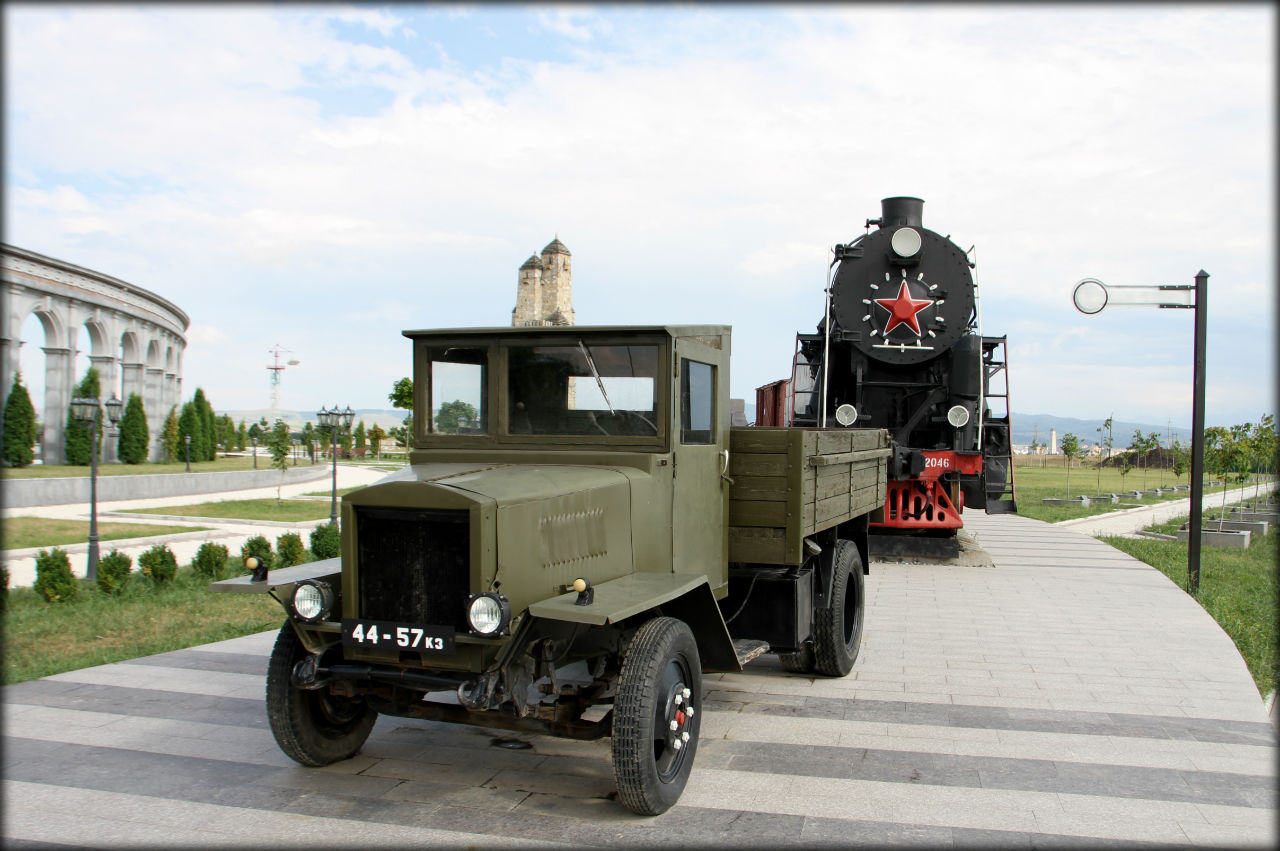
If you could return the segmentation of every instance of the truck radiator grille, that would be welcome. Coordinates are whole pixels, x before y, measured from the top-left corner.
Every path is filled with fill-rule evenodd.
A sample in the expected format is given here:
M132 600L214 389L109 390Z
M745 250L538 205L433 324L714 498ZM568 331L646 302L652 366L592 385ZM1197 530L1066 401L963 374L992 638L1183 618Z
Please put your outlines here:
M357 507L356 516L359 616L364 618L435 625L451 625L460 630L466 630L465 609L469 592L469 516L466 510L415 510Z

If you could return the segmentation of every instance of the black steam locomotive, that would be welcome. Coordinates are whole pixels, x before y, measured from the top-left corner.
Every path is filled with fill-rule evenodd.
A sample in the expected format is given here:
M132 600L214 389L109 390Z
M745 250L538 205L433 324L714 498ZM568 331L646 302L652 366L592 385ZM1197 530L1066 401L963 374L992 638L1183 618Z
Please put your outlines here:
M978 292L969 255L950 239L922 226L923 200L909 196L883 199L881 218L866 220L867 233L852 242L835 246L826 310L815 334L798 334L792 378L757 390L757 425L851 426L889 429L894 444L883 516L872 521L874 552L952 555L959 551L955 536L965 506L997 513L1014 511L1005 337L981 336Z

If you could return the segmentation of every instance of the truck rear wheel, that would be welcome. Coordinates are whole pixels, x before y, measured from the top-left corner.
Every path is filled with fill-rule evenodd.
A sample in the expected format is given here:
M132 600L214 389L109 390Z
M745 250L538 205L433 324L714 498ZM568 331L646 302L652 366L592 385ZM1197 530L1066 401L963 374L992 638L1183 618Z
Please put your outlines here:
M693 765L701 719L701 668L697 645L688 626L676 618L658 617L643 624L633 637L622 665L615 700L611 752L620 803L639 815L658 815L673 806L681 795Z
M851 670L859 652L864 620L864 580L861 557L856 545L852 542L842 540L837 543L830 605L814 611L814 655L816 672L829 676L845 676Z
M290 681L293 668L308 652L290 623L286 622L281 629L270 658L266 686L266 701L270 727L278 745L286 755L305 766L323 766L351 757L361 749L376 722L377 712L366 704L362 698L346 698L332 695L327 687L310 690L295 688Z

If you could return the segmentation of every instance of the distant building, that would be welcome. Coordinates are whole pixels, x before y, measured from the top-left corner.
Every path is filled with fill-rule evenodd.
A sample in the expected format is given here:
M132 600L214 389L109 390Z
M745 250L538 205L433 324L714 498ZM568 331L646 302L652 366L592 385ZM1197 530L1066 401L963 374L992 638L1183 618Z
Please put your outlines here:
M542 250L540 257L534 253L520 267L518 275L517 301L512 313L512 327L544 326L565 326L573 325L571 253L557 237Z

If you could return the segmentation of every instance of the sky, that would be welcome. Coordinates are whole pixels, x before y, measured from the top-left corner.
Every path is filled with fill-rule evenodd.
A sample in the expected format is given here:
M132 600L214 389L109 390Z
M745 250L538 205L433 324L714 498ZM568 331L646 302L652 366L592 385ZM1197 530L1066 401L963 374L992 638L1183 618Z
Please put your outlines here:
M1207 424L1252 422L1275 409L1275 9L1270 5L827 4L817 5L82 5L4 4L4 242L118 277L178 304L191 318L183 361L183 397L200 387L218 411L269 408L271 348L299 361L280 376L281 409L386 408L394 381L412 372L407 329L510 325L519 265L557 236L573 253L573 304L578 325L722 323L733 326L732 395L754 404L755 387L789 376L796 333L816 330L832 246L860 236L886 196L924 198L923 225L974 251L984 334L1007 335L1013 411L1188 426L1191 422L1193 311L1114 307L1088 317L1071 306L1073 284L1087 276L1115 285L1191 284L1199 269L1209 271ZM42 332L34 317L23 323L23 378L40 386Z

